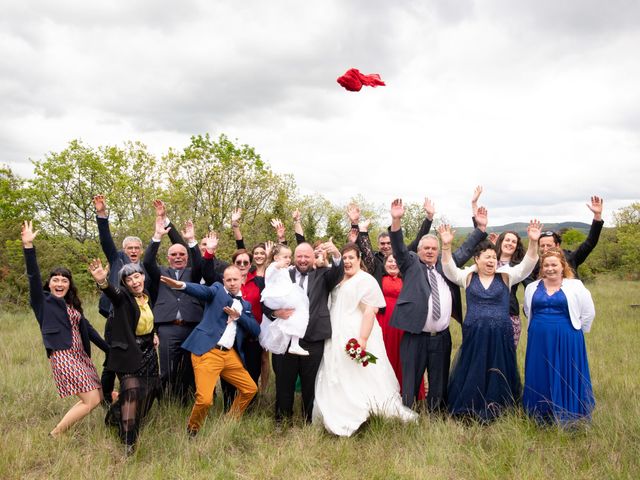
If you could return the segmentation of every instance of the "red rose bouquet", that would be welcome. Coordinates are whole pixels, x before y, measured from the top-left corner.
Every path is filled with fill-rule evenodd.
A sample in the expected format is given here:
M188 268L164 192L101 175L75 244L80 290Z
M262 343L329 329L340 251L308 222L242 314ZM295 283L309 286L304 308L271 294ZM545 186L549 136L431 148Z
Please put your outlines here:
M370 363L375 364L378 357L367 351L363 349L355 338L350 338L347 343L345 350L348 356L353 360L365 367Z

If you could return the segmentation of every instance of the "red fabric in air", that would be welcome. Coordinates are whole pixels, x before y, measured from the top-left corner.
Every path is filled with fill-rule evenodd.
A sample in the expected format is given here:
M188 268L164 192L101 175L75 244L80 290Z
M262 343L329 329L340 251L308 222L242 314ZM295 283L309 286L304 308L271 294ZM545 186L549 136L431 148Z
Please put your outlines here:
M379 74L370 74L366 75L361 73L358 69L351 68L343 75L337 79L337 82L347 90L352 91L360 91L363 85L372 87L381 86L385 86L385 84L381 79Z

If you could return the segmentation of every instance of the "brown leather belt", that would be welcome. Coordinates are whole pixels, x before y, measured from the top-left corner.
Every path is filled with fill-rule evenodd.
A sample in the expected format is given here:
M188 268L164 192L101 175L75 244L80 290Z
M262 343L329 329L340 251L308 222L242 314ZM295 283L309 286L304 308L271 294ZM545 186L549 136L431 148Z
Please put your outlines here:
M214 346L214 349L218 349L224 352L229 351L230 349L221 345L218 345L218 344Z

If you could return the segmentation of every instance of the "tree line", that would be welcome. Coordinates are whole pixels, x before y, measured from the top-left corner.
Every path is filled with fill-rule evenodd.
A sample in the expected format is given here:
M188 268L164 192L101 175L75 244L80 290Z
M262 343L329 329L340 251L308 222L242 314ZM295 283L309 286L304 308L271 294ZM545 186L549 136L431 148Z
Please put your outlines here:
M154 212L152 201L156 198L164 199L174 225L181 225L188 219L193 219L198 239L213 229L221 237L219 256L228 259L235 248L230 222L231 212L239 207L243 210L242 231L248 245L276 237L270 223L273 218L280 218L287 228L287 234L293 241L293 225L291 213L299 209L306 238L311 241L332 236L337 245L345 242L349 227L345 213L346 205L338 204L320 194L300 195L293 176L274 172L252 147L230 139L222 133L217 139L207 134L192 136L189 144L181 150L170 149L158 158L142 143L129 141L120 146L90 146L79 140L71 140L63 151L47 153L42 159L33 160L34 170L32 178L22 178L0 164L0 303L22 305L27 301L27 288L19 236L21 220L33 218L39 232L37 247L44 272L56 265L64 265L72 270L82 294L96 291L85 267L89 259L101 255L92 199L94 195L105 194L108 203L112 233L117 244L127 235L137 235L146 242L153 233ZM615 212L615 227L603 230L598 246L580 270L581 276L588 279L601 272L615 272L623 275L637 276L640 269L640 201ZM350 200L360 205L363 218L371 219L370 234L375 247L377 235L384 228L388 206L374 205L360 194ZM422 206L416 203L408 206L403 224L408 240L415 235L424 217ZM563 232L563 248L579 245L585 235L575 229Z

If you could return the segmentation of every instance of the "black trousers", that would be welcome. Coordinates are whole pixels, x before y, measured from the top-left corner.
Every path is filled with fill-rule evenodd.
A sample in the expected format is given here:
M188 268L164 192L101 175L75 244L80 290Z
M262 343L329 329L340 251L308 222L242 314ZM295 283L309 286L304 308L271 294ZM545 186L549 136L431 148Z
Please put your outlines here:
M286 353L278 355L272 354L272 364L275 375L276 385L276 406L275 417L278 422L292 417L295 394L296 377L300 376L302 393L302 402L303 414L307 422L311 423L313 405L315 394L315 380L322 358L324 350L324 340L313 342L307 342L301 339L300 346L309 352L309 356L302 356Z
M247 338L243 343L242 348L244 356L244 366L257 386L259 383L259 378L261 373L262 357L263 350L257 338ZM236 396L236 387L225 380L221 378L221 384L223 392L224 406L224 410L228 411ZM251 403L255 402L257 396L254 396Z
M160 342L159 346L160 378L164 394L174 397L185 405L190 404L192 395L195 390L195 380L191 360L191 353L181 348L182 343L192 332L196 324L189 324L177 325L169 323L158 325L157 330Z
M426 400L429 411L435 411L444 410L446 406L447 391L452 343L449 328L433 336L425 332L418 334L405 332L400 343L400 356L402 371L402 398L405 406L412 408L417 400L419 388L426 369L428 377L428 392Z

